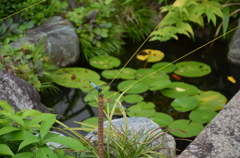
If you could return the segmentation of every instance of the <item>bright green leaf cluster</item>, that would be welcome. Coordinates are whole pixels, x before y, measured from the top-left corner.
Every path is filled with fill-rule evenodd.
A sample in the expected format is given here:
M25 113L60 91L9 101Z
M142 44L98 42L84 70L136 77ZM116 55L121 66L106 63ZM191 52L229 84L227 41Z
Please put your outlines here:
M60 135L55 133L49 132L51 127L56 122L56 117L54 114L46 113L42 113L38 111L34 110L22 110L16 113L13 108L5 101L0 101L0 106L2 110L0 110L0 144L0 155L6 157L11 157L15 158L22 157L32 157L41 158L46 156L51 157L65 157L64 154L60 155L54 152L55 149L51 146L51 147L47 146L47 143L52 142L58 143L68 147L75 151L79 151L85 149L83 145L78 141L70 137L63 136L62 135L60 139Z
M38 44L35 47L33 44L25 43L22 46L22 48L13 48L12 46L8 45L0 46L0 69L2 69L25 80L29 83L33 85L39 91L44 89L45 88L55 88L50 82L50 80L46 78L46 74L53 70L56 70L57 68L54 64L50 62L50 56L46 54L44 54L45 50L44 41L40 40Z

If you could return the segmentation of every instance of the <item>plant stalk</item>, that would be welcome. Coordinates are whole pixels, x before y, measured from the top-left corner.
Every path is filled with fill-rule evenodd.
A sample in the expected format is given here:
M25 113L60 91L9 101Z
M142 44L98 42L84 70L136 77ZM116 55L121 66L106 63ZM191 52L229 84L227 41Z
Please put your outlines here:
M98 154L99 158L104 158L103 145L103 116L104 118L103 113L103 94L99 94L98 97Z

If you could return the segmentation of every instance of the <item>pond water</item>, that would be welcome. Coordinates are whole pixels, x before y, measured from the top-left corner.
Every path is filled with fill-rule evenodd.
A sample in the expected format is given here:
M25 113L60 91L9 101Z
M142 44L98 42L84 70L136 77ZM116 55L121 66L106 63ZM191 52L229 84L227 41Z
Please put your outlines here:
M191 78L181 77L182 81L196 86L201 90L211 90L218 91L229 99L234 95L239 88L234 85L234 84L227 80L227 76L231 76L229 67L227 61L227 56L228 46L227 42L223 41L216 41L212 47L207 46L198 50L192 54L182 59L181 61L199 61L207 64L211 67L212 71L210 74L203 77L195 78ZM61 87L61 91L58 95L52 96L43 96L42 101L46 106L51 107L55 110L58 115L58 119L68 126L75 127L79 125L72 121L82 121L88 118L92 117L97 116L97 109L90 106L86 103L83 102L83 97L87 94L78 89L70 89ZM165 53L165 58L161 61L166 61L171 62L205 44L201 42L194 42L186 37L181 37L178 41L174 40L166 42L151 42L144 45L142 49L155 49L160 50ZM189 113L181 113L174 110L170 105L173 100L166 97L162 96L160 92L156 91L149 91L143 94L145 102L153 102L156 106L156 110L159 112L163 112L167 113L176 119L179 119L188 117ZM120 67L124 65L125 63L138 48L139 47L135 45L129 44L125 46L126 53L121 57L122 64ZM135 69L142 68L144 64L144 62L138 60L134 57L133 59L127 66ZM190 143L188 142L177 141L177 148L182 150ZM78 64L73 66L83 67L87 68L92 69L100 73L101 71L90 67L89 65L82 65ZM113 90L119 82L119 81L115 81L113 84ZM175 78L171 77L171 81L179 81ZM108 83L112 80L107 80L103 78L100 78ZM148 64L149 68L153 64ZM84 131L80 133L85 134Z

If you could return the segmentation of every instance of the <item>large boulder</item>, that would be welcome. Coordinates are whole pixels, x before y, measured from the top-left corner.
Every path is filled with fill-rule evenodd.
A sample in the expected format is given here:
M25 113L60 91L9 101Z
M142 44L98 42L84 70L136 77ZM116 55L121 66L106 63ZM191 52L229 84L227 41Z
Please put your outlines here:
M240 100L240 90L228 103L219 113L209 124L196 138L187 148L187 149L182 152L179 158L212 158L239 158L240 156Z
M176 144L173 136L170 135L166 133L167 134L162 134L163 132L158 124L154 122L150 119L142 117L128 117L127 119L128 123L129 139L130 139L135 135L137 134L139 136L144 135L140 139L139 143L143 142L146 137L151 138L151 136L158 136L160 135L156 134L161 132L162 136L155 138L157 139L150 143L152 144L147 144L149 148L154 147L158 145L162 145L159 148L158 152L159 152L169 157L174 156L175 156L175 152ZM119 118L121 119L116 119L112 120L112 125L115 127L112 127L113 130L117 128L118 130L122 132L126 125L124 118ZM95 143L97 139L98 141L97 133L95 132L91 132L84 137L91 140ZM104 121L104 128L108 128L108 121Z
M46 52L50 54L53 62L58 66L60 67L64 67L71 64L75 63L78 59L80 55L80 52L79 39L74 27L73 26L68 20L60 16L55 16L50 18L45 21L39 26L27 31L26 33L26 37L21 38L16 42L9 43L14 47L21 47L22 43L26 42L27 41L31 43L35 44L42 38L46 38Z
M5 71L0 69L0 100L5 101L6 101L16 110L14 111L19 111L23 109L33 109L38 110L42 112L50 112L40 101L40 97L38 93L34 88L34 87L25 81Z

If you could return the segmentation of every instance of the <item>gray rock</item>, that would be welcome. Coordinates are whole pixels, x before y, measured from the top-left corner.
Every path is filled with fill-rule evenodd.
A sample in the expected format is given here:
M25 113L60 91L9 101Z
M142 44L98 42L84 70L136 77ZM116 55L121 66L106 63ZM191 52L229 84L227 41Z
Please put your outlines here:
M228 56L227 56L229 61L232 63L239 65L240 65L240 28L238 28L234 33L231 39L229 46ZM238 27L240 24L240 17L238 20Z
M68 20L63 18L59 16L55 16L50 18L43 22L43 24L39 26L27 31L26 33L26 37L21 38L16 42L9 43L14 47L21 47L22 43L26 42L27 41L31 43L35 44L42 38L46 38L46 52L50 54L53 61L57 66L62 67L75 63L78 59L80 55L79 40L77 33L76 34L75 29L73 26Z
M130 133L129 138L130 138L138 133L141 135L145 133L149 133L145 135L140 140L142 143L145 137L146 136L152 136L157 133L162 131L162 130L158 124L147 118L139 117L129 117L128 120L128 124ZM175 156L175 152L176 144L174 139L171 135L167 134L164 134L164 135L155 140L149 147L153 147L158 145L161 144L161 149L158 150L158 152L160 152L165 155L171 156ZM122 129L125 129L125 123L124 118L119 118L121 119L116 119L112 120L112 123L115 127L113 129L116 127L119 131L122 131ZM95 132L91 132L84 137L94 141L95 143L97 139L98 141L97 133ZM108 121L105 121L104 124L104 128L107 128L108 126Z
M210 123L196 138L187 148L187 149L183 151L179 157L196 158L240 158L240 90L228 103Z
M19 111L22 109L33 109L38 110L42 112L49 112L49 111L40 101L40 97L38 93L33 87L33 86L28 83L25 81L5 71L0 69L0 100L4 101L8 101L8 105L9 104L16 110L14 111Z

